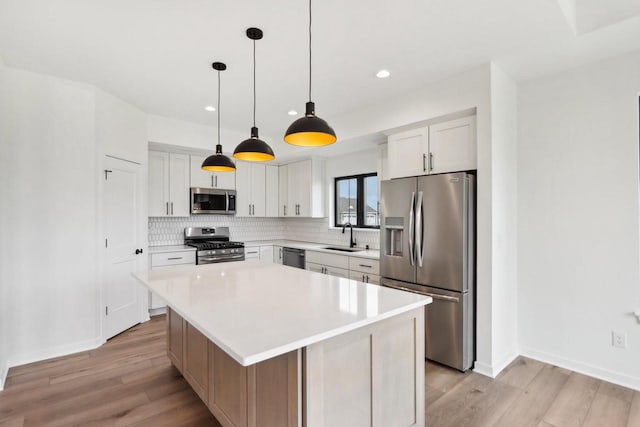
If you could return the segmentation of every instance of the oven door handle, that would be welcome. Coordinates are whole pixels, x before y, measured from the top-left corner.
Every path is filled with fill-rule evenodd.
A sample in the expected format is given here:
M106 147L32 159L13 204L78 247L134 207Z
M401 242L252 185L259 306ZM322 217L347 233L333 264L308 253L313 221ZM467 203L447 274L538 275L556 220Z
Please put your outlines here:
M225 256L215 257L200 257L199 256L198 261L216 261L225 260L244 259L244 254L240 254L242 255Z

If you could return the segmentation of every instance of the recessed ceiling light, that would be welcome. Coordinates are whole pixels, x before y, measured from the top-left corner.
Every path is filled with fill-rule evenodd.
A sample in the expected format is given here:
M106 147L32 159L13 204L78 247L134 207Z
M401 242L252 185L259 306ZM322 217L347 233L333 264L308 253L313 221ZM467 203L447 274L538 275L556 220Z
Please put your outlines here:
M382 69L376 73L376 77L381 78L381 79L386 78L390 76L390 72L388 70Z
M209 105L204 107L204 109L207 111L212 112L216 111L216 108L213 106Z
M289 112L288 110L288 115L293 116L297 115L298 113L298 112L294 110L290 110Z

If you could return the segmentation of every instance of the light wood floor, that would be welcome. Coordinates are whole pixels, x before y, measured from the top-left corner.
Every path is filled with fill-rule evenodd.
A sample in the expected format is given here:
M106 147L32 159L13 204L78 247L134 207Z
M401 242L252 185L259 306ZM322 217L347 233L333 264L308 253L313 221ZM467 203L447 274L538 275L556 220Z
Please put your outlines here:
M165 337L164 316L158 316L151 321L131 329L95 350L10 369L5 391L0 392L0 427L45 426L220 426L165 356ZM529 359L519 358L494 380L474 373L462 374L431 363L427 363L427 425L432 426L510 426L556 427L573 426L640 427L640 393Z

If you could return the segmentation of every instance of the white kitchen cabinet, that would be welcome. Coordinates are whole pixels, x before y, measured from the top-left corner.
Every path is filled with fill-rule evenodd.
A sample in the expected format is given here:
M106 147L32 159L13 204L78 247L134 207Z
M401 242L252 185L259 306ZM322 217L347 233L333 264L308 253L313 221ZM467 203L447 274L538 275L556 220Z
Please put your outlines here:
M266 262L273 263L274 257L274 248L271 244L267 246L261 246L259 256L260 254L260 260Z
M245 260L259 260L260 258L260 247L248 247L250 248L245 248Z
M429 149L430 153L429 172L434 174L439 173L463 171L477 169L476 128L476 116L470 116L433 125L429 127Z
M280 217L286 217L291 215L291 211L288 205L288 165L283 165L278 167L279 173L279 185L278 200L279 198L278 215Z
M353 280L361 281L361 282L374 284L379 285L380 283L380 276L378 275L365 273L357 271L350 271L349 274L349 278Z
M150 255L150 265L152 270L156 269L172 267L176 265L191 264L196 264L196 249L188 251L180 251L170 252L154 253ZM149 291L149 311L151 315L154 315L164 313L166 309L166 302L161 298Z
M283 264L283 247L281 246L273 246L273 262L277 264Z
M389 135L387 147L388 156L387 161L389 178L395 178L470 170L477 169L476 126L476 116L467 116L461 118L401 132Z
M265 178L265 217L279 217L279 166L266 165Z
M317 159L313 159L292 163L286 165L286 178L287 182L286 189L286 199L283 194L279 197L281 201L286 200L286 215L281 211L281 215L291 217L325 217L324 202L324 162ZM284 204L280 203L281 210Z
M170 216L183 217L189 216L190 212L190 167L189 156L184 154L171 153L149 150L149 216L156 217L166 217Z
M396 178L422 175L427 173L428 139L428 130L425 126L420 128L413 129L388 136L388 163L389 169L388 174L389 178Z
M225 189L236 189L235 178L235 172L209 172L202 169L201 166L203 162L206 158L204 156L192 155L190 157L190 187Z
M349 270L341 268L319 264L307 262L305 268L310 271L317 272L337 277L349 278Z
M266 172L265 165L238 161L236 164L236 216L241 217L264 217L266 208Z

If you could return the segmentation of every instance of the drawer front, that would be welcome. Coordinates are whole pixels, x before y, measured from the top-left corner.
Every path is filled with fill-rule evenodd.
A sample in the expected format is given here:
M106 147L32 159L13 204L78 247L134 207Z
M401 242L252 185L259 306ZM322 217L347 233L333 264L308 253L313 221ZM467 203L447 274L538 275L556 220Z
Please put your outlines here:
M380 283L380 277L379 275L363 273L364 272L350 271L349 279L356 280L361 282L379 285Z
M356 271L365 273L369 273L371 275L379 275L379 260L369 259L365 258L349 257L349 269L352 271Z
M250 248L245 248L245 258L246 260L255 259L260 259L260 247L248 247Z
M345 269L328 266L325 269L325 274L332 276L344 278L349 278L349 270Z
M306 258L308 262L345 269L349 269L349 263L348 256L318 252L310 251L306 251Z
M151 267L157 267L174 265L187 264L195 264L196 260L195 251L181 251L179 252L171 252L163 253L151 254Z

